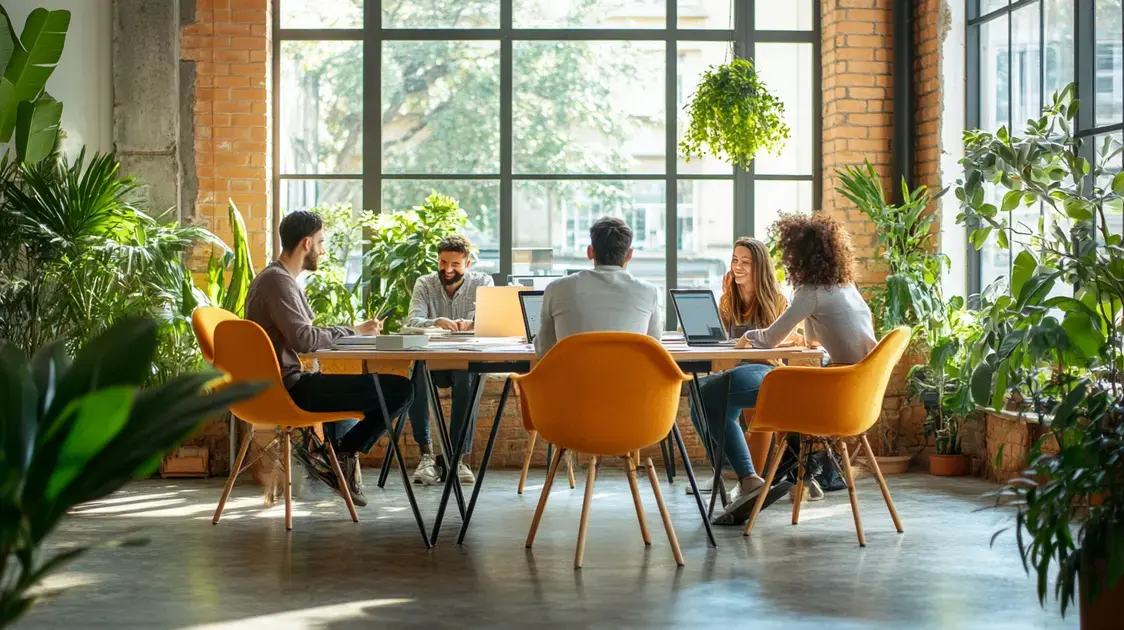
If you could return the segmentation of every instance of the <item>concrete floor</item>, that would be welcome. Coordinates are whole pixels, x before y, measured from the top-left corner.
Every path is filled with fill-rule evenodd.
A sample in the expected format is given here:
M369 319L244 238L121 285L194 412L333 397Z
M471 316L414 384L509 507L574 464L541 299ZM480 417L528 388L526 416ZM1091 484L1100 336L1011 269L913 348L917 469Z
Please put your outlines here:
M282 506L263 510L259 489L249 482L237 487L220 526L209 524L222 481L149 481L137 483L102 501L79 508L54 537L55 543L105 540L133 531L150 539L146 547L98 548L49 581L58 593L37 605L18 628L237 628L498 627L599 627L910 628L1076 628L1076 616L1060 620L1053 605L1043 612L1035 599L1033 583L1023 572L1012 536L1002 536L992 549L987 542L1004 515L978 509L991 484L972 479L942 479L916 473L888 478L907 533L896 534L873 479L861 479L859 493L868 546L858 548L845 491L829 493L823 503L805 504L799 527L789 525L791 503L783 500L764 513L750 539L738 528L716 528L719 548L709 548L692 498L684 494L682 476L671 489L661 480L688 564L677 570L647 483L641 483L653 545L643 548L623 471L604 469L597 482L584 569L571 568L585 475L575 491L557 483L532 552L523 546L544 473L536 470L523 497L515 494L517 475L504 471L490 473L465 546L455 545L459 519L452 511L436 550L426 553L396 476L383 492L373 487L376 471L367 470L369 506L360 510L361 524L350 523L342 502L319 490L297 505L293 533L284 532ZM432 523L440 490L417 487L427 525Z

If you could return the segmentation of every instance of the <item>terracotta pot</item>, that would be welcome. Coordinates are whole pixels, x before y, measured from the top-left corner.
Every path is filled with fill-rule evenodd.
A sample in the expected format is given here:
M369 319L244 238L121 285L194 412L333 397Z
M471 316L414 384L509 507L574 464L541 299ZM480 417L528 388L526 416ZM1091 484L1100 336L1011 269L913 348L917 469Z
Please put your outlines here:
M970 474L971 470L971 461L969 457L964 455L938 455L934 454L929 456L929 471L931 475L938 476L962 476Z
M1116 585L1110 591L1107 587L1104 562L1095 562L1093 569L1087 572L1079 571L1080 626L1081 630L1102 630L1117 629L1121 627L1121 611L1124 606L1124 579L1118 580ZM1096 598L1092 601L1087 601L1086 590L1092 578L1100 581L1100 585Z
M913 455L906 455L902 456L876 456L879 468L883 475L901 474L906 472L912 459ZM865 457L857 458L856 462L871 470L871 467Z

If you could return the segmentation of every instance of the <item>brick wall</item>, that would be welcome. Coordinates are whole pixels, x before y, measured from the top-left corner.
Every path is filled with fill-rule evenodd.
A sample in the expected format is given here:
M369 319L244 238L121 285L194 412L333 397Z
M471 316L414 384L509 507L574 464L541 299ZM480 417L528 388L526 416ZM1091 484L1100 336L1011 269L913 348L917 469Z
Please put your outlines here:
M940 127L943 105L941 66L941 45L951 25L951 17L946 0L918 0L915 12L914 34L916 54L914 65L916 106L915 121L917 127L915 137L915 157L913 186L926 185L935 193L942 185L939 160L941 152Z
M192 223L206 227L229 244L233 240L227 212L227 199L234 200L246 222L253 261L259 269L268 261L272 235L271 213L271 153L269 146L271 123L271 98L268 87L271 64L270 0L195 0L195 21L181 30L181 58L195 63L194 114L194 160L198 187L193 216L184 218ZM197 252L192 264L196 270L204 266L208 251Z

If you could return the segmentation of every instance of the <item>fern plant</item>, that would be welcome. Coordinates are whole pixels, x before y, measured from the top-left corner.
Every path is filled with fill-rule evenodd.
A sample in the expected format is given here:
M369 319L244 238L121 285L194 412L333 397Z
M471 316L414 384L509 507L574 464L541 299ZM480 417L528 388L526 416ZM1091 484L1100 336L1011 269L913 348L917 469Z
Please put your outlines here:
M760 150L779 155L790 135L791 131L784 119L784 103L770 92L760 79L750 59L735 59L729 63L707 70L693 97L685 108L689 112L690 122L679 148L687 161L702 157L706 151L739 167L747 169Z

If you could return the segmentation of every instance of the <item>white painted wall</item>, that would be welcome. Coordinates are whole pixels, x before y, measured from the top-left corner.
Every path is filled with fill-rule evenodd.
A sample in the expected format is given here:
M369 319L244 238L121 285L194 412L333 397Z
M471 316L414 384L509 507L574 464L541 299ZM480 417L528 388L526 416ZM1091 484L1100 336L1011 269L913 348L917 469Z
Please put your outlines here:
M73 158L84 145L89 152L108 152L113 150L112 126L111 23L111 0L0 0L10 16L17 33L21 33L27 16L33 9L41 7L53 10L65 9L72 12L71 21L62 58L47 84L47 91L64 104L62 126L66 134L63 148Z
M951 188L941 199L941 232L940 249L951 260L951 267L943 282L943 290L947 298L956 295L967 297L967 259L968 249L967 232L965 228L956 224L956 217L959 212L959 203L954 194L955 183L963 171L958 163L964 153L962 135L965 125L965 47L966 43L965 24L965 3L955 0L946 2L951 14L951 28L942 45L942 64L941 71L944 107L940 130L941 146L940 168L942 184Z

